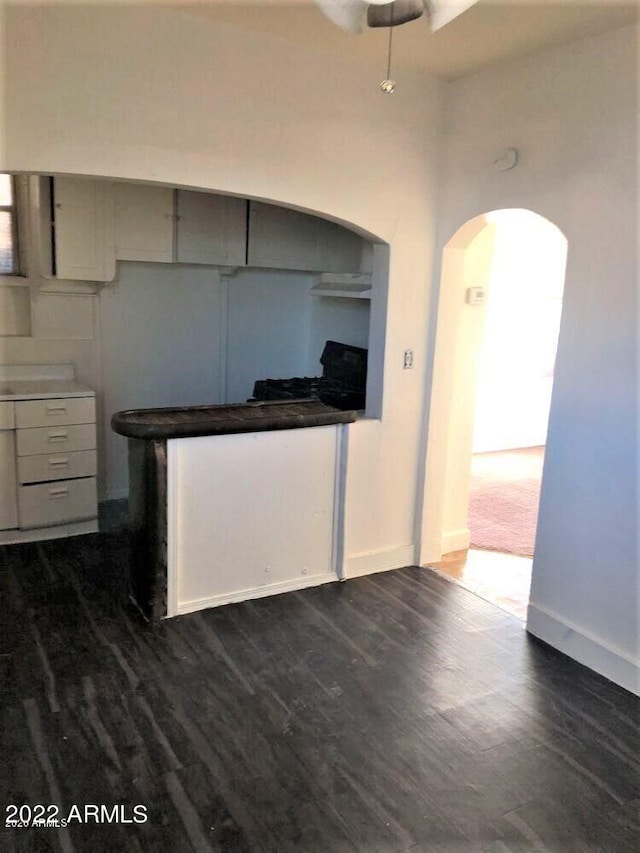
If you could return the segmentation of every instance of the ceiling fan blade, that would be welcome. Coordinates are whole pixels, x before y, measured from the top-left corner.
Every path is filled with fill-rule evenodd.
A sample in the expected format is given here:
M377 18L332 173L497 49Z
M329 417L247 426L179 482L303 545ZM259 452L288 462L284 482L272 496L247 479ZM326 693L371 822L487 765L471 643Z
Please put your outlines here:
M368 2L365 0L315 0L315 4L326 17L339 27L347 32L354 33L361 33L365 25Z
M370 5L367 14L367 22L368 26L373 28L398 26L421 17L425 10L425 4L424 0L394 0L390 3Z
M431 7L430 24L432 33L443 27L460 15L476 4L479 0L429 0Z

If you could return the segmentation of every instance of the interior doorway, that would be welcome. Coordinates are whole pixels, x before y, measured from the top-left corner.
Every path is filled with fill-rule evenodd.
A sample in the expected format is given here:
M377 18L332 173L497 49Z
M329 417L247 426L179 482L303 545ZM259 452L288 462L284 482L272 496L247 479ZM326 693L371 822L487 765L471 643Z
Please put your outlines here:
M529 210L510 209L491 212L466 223L445 247L438 319L429 443L441 431L443 462L440 466L439 530L431 531L430 550L434 556L425 563L524 619L529 594L548 419L561 314L568 241L554 224Z

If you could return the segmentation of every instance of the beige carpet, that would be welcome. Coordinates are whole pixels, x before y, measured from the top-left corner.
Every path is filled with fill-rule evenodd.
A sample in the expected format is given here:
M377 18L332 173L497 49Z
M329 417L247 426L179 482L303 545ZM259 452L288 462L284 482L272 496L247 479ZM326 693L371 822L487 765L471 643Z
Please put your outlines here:
M544 447L513 450L473 455L469 518L469 526L471 533L471 547L533 557L544 452Z

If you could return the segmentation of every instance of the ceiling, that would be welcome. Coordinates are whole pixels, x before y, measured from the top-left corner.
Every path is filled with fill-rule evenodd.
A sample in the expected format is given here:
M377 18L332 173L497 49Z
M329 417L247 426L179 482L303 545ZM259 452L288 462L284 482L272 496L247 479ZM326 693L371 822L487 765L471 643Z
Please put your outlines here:
M535 52L542 48L618 28L638 20L639 0L588 2L569 0L493 0L480 1L439 31L431 33L426 17L394 29L393 45L394 67L413 67L446 79L453 79L507 59ZM185 12L325 50L336 51L356 61L386 62L387 29L369 29L358 35L345 33L325 18L311 0L247 0L210 0L200 3L189 0L178 0L184 3Z

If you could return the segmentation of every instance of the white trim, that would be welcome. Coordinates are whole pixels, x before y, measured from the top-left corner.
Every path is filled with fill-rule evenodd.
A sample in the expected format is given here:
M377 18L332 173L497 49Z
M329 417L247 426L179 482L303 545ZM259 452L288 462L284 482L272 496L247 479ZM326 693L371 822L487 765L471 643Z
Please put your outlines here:
M419 556L417 560L417 564L423 567L431 567L431 564L440 562L442 559L442 553L439 537L436 542L430 541L423 541L420 547Z
M345 539L346 517L346 488L348 464L349 442L349 434L348 423L337 427L336 440L336 456L334 490L333 537L333 560L332 564L339 580L345 580Z
M229 280L230 274L218 271L218 277L219 281L221 302L219 322L219 372L220 394L220 402L225 405L228 401L228 337L229 315Z
M452 552L469 549L470 545L470 529L467 527L447 531L443 531L441 545L441 556Z
M407 566L414 565L415 551L415 545L411 544L387 550L375 551L346 558L344 575L347 579Z
M621 650L610 645L597 636L585 631L556 613L540 606L529 603L526 628L529 633L634 694L640 695L640 662Z
M177 528L178 510L178 452L177 445L178 441L168 440L167 445L167 469L166 473L167 481L166 485L167 495L166 517L167 521L167 548L166 552L167 560L167 617L174 616L181 612L191 612L180 610L178 599L178 572L179 568L178 555L178 532Z
M262 587L221 594L207 598L179 603L175 613L168 612L167 616L181 615L200 610L248 600L271 596L337 581L339 580L335 573L330 572L308 577L302 577L287 581Z
M0 531L0 546L19 543L41 541L99 532L97 518L89 521L84 521L49 527L25 530L13 529Z
M8 382L41 381L64 381L69 382L75 380L75 369L73 364L0 364L0 380ZM91 389L84 389L88 396L94 393Z
M86 295L95 296L99 295L100 290L110 285L112 286L118 284L117 279L106 283L96 282L75 281L62 279L42 279L45 283L37 287L37 293L51 293L73 295Z

